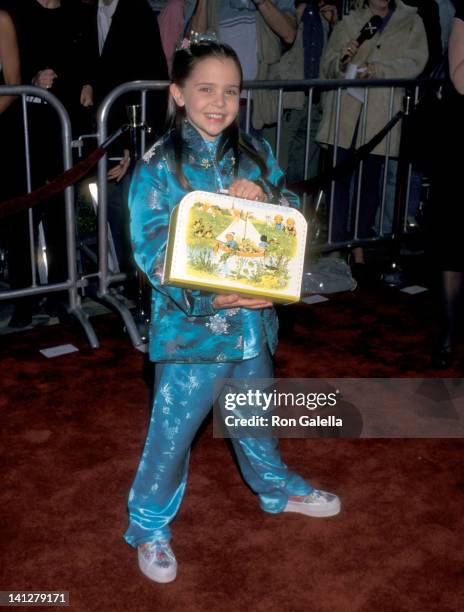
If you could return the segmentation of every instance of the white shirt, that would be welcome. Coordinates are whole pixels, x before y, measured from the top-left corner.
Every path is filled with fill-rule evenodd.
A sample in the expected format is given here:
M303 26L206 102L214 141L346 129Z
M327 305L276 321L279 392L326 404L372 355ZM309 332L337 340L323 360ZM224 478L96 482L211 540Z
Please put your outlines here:
M117 8L119 0L114 0L108 5L104 4L103 0L99 0L97 17L98 31L99 53L101 55L105 41L109 31L111 24L112 18Z

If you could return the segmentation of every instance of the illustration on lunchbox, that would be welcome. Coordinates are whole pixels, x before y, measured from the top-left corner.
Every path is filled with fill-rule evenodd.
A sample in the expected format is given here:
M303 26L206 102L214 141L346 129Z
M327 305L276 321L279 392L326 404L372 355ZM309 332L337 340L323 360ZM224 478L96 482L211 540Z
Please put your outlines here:
M255 297L267 297L275 301L287 302L299 300L303 270L307 229L306 220L298 210L288 207L252 201L221 194L195 191L184 197L174 210L171 216L163 279L162 283L214 292L232 292Z

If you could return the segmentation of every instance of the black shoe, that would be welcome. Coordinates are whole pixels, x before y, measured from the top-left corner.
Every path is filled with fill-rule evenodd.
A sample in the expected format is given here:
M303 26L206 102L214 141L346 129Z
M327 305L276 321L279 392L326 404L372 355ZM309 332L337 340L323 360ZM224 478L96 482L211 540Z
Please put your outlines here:
M447 345L441 347L433 353L432 358L432 367L435 369L445 369L450 368L454 361L454 352L451 346Z
M13 313L8 323L8 327L13 328L24 328L29 327L32 323L32 310L29 306L15 306Z
M71 318L68 312L64 303L59 300L48 297L43 307L47 315L51 318L57 318L60 323L64 323L69 322L70 318Z
M352 263L351 268L352 274L358 283L364 285L368 285L377 282L377 276L373 270L367 264L363 263Z

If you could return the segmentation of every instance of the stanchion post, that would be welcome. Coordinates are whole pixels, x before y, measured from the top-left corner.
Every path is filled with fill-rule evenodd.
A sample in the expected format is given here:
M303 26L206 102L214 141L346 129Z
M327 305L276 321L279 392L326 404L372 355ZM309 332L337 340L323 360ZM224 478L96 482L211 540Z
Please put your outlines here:
M410 164L407 153L408 145L409 120L410 116L412 97L411 90L407 89L404 98L404 114L402 120L402 124L398 162L397 178L395 196L395 202L392 231L393 231L392 241L391 258L388 270L382 276L383 280L390 285L399 286L403 284L404 280L404 275L400 260L401 250L401 244L403 229L403 222L407 209L409 186Z
M136 268L137 287L136 308L134 319L140 335L142 342L147 342L150 320L150 313L151 291L143 274ZM142 105L136 104L126 106L130 132L130 155L131 163L130 170L133 170L141 155L141 137L144 132L150 133L151 129L144 121L142 115Z

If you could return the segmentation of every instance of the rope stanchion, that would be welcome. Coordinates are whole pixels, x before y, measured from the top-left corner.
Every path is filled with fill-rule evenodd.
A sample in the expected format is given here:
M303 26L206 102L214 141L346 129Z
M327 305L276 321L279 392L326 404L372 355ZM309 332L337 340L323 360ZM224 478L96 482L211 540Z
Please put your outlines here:
M297 182L289 185L289 189L300 195L306 194L310 194L321 189L326 186L332 181L340 180L343 176L354 171L359 163L366 158L371 151L383 140L388 133L399 121L405 115L405 111L398 111L380 131L376 134L366 143L357 149L344 161L336 166L325 171L317 176L307 180Z
M0 220L28 209L50 198L86 176L93 166L95 166L105 153L108 146L131 126L124 125L86 158L48 183L30 193L15 197L5 202L0 204ZM354 151L347 160L313 178L288 185L290 189L299 194L309 194L320 189L334 180L338 180L343 176L353 171L361 160L365 159L370 152L384 139L386 135L404 115L404 111L399 111L392 118L370 141Z
M120 128L112 135L99 147L92 152L89 156L58 176L48 183L38 188L30 193L15 197L0 204L0 220L15 214L18 214L28 209L33 207L57 194L86 176L92 167L96 165L106 152L107 147L123 133L129 129L128 124Z

